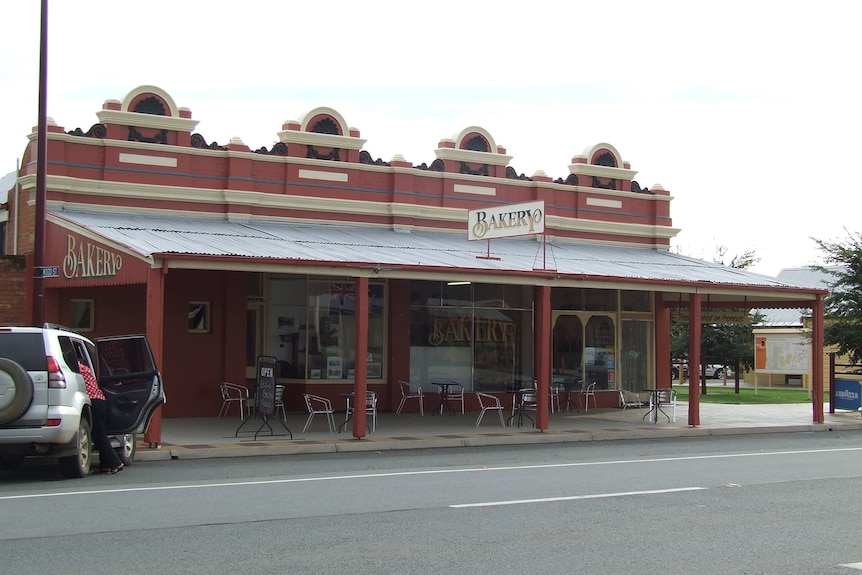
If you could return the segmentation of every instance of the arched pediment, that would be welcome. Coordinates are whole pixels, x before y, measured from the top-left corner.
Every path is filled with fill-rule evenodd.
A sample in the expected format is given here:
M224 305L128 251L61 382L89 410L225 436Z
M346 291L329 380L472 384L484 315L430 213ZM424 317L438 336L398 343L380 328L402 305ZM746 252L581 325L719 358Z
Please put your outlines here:
M346 136L350 133L347 122L341 114L332 108L328 107L318 107L309 111L299 119L300 131L305 132L315 132L315 126L328 120L335 124L338 133L332 135ZM328 131L320 131L316 133L331 133Z
M587 159L588 164L593 165L599 165L607 167L623 168L623 161L621 155L615 147L607 143L599 143L585 150L584 155ZM609 154L614 159L614 165L608 165L602 158Z
M470 126L453 136L456 149L463 150L479 151L496 154L498 153L498 148L494 139L487 130L478 126ZM487 143L488 149L485 150L477 149L476 141L481 138Z
M142 113L150 113L156 115L163 115L171 117L180 117L179 109L174 100L166 91L158 87L150 85L142 85L132 90L126 95L121 103L121 111L128 112L136 112L136 108L140 109L141 106L151 106L158 102L162 103L165 108L165 113L161 114L149 111ZM154 100L148 102L149 97Z

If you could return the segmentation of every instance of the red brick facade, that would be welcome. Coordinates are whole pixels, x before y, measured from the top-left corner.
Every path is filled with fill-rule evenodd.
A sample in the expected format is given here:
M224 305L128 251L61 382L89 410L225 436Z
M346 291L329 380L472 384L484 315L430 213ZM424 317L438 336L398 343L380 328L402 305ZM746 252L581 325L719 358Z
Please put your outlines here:
M27 269L26 258L21 256L0 256L0 299L0 325L15 326L22 326L27 324Z

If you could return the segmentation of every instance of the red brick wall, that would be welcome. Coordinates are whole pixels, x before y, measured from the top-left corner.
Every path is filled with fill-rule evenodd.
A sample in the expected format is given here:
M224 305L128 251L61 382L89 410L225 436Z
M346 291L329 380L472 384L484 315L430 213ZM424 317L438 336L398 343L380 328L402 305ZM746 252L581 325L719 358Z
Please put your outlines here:
M22 256L0 256L0 306L0 325L22 326L27 324L26 263L26 258Z

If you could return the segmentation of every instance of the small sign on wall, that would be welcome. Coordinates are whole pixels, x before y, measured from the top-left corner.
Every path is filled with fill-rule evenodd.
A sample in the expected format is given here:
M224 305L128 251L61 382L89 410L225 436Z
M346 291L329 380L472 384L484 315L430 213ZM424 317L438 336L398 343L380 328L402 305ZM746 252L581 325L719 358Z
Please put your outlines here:
M326 377L329 379L342 379L342 357L327 357L327 373Z

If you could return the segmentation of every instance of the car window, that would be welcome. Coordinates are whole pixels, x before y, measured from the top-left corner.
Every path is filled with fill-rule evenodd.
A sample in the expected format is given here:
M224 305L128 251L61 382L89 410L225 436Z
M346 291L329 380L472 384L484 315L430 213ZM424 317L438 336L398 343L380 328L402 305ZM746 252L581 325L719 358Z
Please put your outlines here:
M145 373L150 373L156 371L153 359L145 339L138 337L128 337L130 338L99 339L99 354L101 362L101 367L104 371L103 375L111 375Z
M72 337L61 335L57 338L60 346L65 364L71 369L76 372L78 372L78 364L77 366L78 355L72 342Z
M101 374L99 368L99 362L95 360L98 357L96 345L88 341L81 341L90 359L90 366L97 380L101 380Z
M27 372L47 371L47 362L42 333L1 332L0 337L0 356L11 359L20 364Z
M93 365L92 356L82 340L71 340L71 344L73 347L73 354L74 358L69 365L76 372L81 373L78 364L80 362L93 370Z

